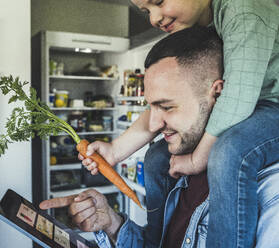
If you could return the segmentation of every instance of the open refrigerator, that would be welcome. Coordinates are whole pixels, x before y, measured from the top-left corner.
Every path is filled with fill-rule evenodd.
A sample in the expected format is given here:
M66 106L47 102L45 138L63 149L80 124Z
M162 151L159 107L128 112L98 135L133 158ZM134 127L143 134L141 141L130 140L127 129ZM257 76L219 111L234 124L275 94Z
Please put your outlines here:
M70 121L80 137L91 141L100 140L109 141L120 135L133 121L123 121L120 117L132 113L139 113L145 110L146 106L141 103L145 100L142 95L135 96L123 94L124 72L128 70L134 71L138 69L144 74L144 61L148 52L156 41L130 49L129 39L96 35L91 35L61 32L44 31L39 33L32 38L32 85L37 91L42 101L46 102L55 114L66 121ZM35 137L32 143L33 201L37 206L42 200L79 193L89 188L94 188L106 196L115 211L125 212L134 221L140 225L146 225L146 213L125 196L113 185L100 175L96 176L91 176L78 160L74 145L66 134L62 134L42 141ZM134 167L140 162L144 164L144 155L149 146L147 145L125 160L118 164L115 168L119 173L123 175L123 164L129 167ZM124 179L137 194L143 205L145 205L145 189L143 183L139 184L135 178L128 178L124 174ZM70 223L65 213L66 209L50 211L53 216L71 227ZM92 235L84 234L88 239L92 238ZM64 105L59 100L64 100Z

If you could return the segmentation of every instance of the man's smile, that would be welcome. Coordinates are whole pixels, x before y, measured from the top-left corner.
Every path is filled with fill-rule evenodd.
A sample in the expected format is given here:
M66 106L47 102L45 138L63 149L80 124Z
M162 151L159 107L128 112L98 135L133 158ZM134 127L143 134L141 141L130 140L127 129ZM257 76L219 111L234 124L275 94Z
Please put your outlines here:
M171 131L173 132L162 132L166 141L169 142L170 142L174 135L178 133L175 131Z

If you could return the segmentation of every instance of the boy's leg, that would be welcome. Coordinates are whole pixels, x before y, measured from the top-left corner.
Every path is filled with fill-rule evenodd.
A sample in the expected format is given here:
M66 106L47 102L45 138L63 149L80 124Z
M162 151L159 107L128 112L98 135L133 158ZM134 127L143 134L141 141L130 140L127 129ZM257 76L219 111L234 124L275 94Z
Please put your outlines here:
M147 209L159 209L152 212L147 212L147 218L148 224L146 230L146 237L148 241L158 247L160 240L162 232L164 210L165 204L169 191L174 187L176 183L176 179L172 178L168 173L169 167L170 154L168 151L168 146L164 139L163 139L151 145L147 152L145 156L144 165L145 188L146 190L146 199Z
M261 101L257 106L253 114L246 120L236 125L225 132L219 137L210 154L208 165L208 176L210 192L209 199L209 221L207 241L207 248L245 248L254 247L255 238L258 214L257 189L257 172L261 169L279 160L279 104L272 103L268 101Z

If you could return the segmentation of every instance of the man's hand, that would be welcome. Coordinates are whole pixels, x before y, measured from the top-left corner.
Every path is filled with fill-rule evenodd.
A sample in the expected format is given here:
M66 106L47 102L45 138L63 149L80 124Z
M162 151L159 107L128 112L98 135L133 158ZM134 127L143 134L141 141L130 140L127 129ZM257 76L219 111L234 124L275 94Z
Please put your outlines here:
M62 207L69 206L69 212L72 217L73 221L81 230L86 232L104 230L114 242L117 236L118 231L121 226L123 222L123 219L111 209L105 197L94 189L90 189L83 192L78 195L74 195L46 200L40 203L40 208L42 209L57 208Z
M109 143L100 141L96 141L88 145L87 152L87 154L85 155L89 156L93 154L95 152L99 153L102 157L104 157L109 164L113 166L119 161L115 158L115 156L113 152L113 147L112 143ZM95 162L88 158L85 158L80 154L79 153L78 157L81 161L82 159L82 164L86 167L88 171L90 171L92 175L96 175L98 174L98 170L97 165Z

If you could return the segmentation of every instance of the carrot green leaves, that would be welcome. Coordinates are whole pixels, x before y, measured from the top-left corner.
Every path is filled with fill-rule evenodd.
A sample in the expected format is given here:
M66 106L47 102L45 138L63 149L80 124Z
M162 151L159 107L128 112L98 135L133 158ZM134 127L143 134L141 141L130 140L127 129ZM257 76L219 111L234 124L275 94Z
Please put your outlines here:
M24 103L24 107L18 107L14 108L11 115L8 119L5 126L6 134L0 134L0 156L4 154L10 143L21 141L28 141L36 135L45 140L50 135L56 135L61 132L66 132L74 139L76 143L80 143L80 139L76 133L70 125L56 116L45 103L40 100L37 96L36 90L31 87L29 97L22 88L29 83L27 82L21 82L18 77L14 79L12 76L0 78L0 90L5 95L10 94L9 104L14 102L21 101Z

